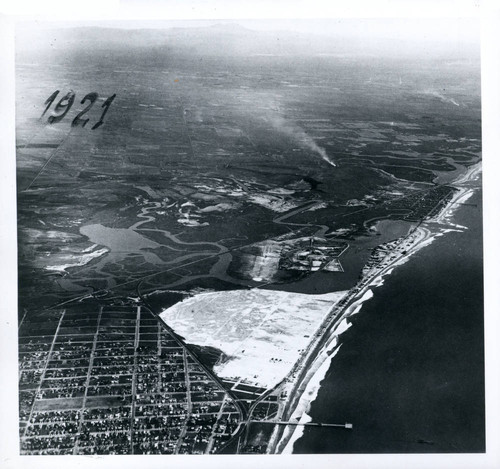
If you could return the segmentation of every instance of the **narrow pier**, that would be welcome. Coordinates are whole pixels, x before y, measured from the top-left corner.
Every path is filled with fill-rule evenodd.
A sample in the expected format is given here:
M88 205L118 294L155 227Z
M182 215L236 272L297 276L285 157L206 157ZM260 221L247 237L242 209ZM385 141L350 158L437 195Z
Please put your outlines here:
M351 423L338 424L330 423L305 422L305 423L288 421L274 420L250 420L251 423L270 423L270 424L299 426L305 426L328 427L339 427L349 429L353 429L353 424Z

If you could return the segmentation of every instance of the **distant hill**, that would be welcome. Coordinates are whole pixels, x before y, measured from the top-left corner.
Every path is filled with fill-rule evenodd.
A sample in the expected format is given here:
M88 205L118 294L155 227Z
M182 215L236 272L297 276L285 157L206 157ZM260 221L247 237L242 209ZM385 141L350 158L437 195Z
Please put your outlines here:
M325 35L283 30L276 31L252 30L235 23L225 23L201 27L176 27L165 29L126 29L95 27L84 27L38 30L30 31L29 37L18 35L17 52L48 50L56 51L85 50L111 50L160 48L175 53L185 53L208 56L289 55L318 55L323 54L344 56L348 55L394 55L405 56L419 54L434 56L445 55L449 57L470 56L478 53L477 45L459 42L425 42L417 44L407 39L395 40L390 37L374 37L365 31L357 22L348 27L345 22L332 22L331 30Z

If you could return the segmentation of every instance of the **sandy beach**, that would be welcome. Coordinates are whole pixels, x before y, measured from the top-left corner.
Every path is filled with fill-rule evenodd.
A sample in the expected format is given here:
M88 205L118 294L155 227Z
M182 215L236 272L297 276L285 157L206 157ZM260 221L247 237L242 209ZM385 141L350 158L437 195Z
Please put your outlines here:
M295 380L291 380L286 386L289 391L288 398L283 415L283 420L287 419L304 423L312 420L307 414L311 403L315 398L331 362L341 345L338 341L338 337L350 324L347 319L360 311L364 302L369 300L373 295L372 288L383 285L384 277L392 273L398 266L408 262L409 258L421 249L431 244L434 240L450 231L462 230L467 228L451 223L452 216L461 203L465 202L478 188L476 181L480 178L481 162L471 167L451 185L458 189L452 197L439 213L423 222L417 227L409 232L403 243L413 235L414 241L411 245L407 245L404 255L399 256L393 261L379 267L376 272L369 271L353 290L357 290L339 317L333 318L325 335L310 346L306 355L301 358L301 365L309 370L305 373L299 374ZM293 453L293 443L302 435L304 426L290 426L285 429L276 426L268 447L268 453Z

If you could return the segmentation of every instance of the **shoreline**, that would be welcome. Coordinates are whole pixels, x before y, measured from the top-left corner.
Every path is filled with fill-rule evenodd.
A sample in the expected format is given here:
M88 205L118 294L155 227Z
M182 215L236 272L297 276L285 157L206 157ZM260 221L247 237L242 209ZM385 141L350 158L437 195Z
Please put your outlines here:
M312 421L312 419L308 413L312 403L316 398L321 387L321 384L325 378L331 363L331 360L325 360L314 373L311 379L307 385L304 393L307 397L307 399L300 400L295 412L299 415L298 423L307 423ZM304 434L304 426L291 427L289 428L290 432L290 436L286 446L282 450L281 454L293 454L293 444ZM339 344L335 341L332 352L329 355L332 360L343 344Z
M350 326L348 319L351 315L356 314L360 311L364 302L369 300L373 295L372 288L384 285L384 277L392 273L396 267L407 262L411 256L430 244L437 238L451 231L461 231L468 228L452 223L450 219L461 204L471 197L478 187L466 187L467 183L477 180L482 170L482 162L480 161L468 168L466 172L450 185L458 189L453 196L436 215L424 221L414 229L410 230L403 240L407 240L413 233L419 232L421 238L401 257L383 267L371 278L369 273L363 277L354 288L361 286L340 316L334 319L326 335L321 338L313 348L313 352L325 339L327 344L332 344L335 340L335 346L329 348L324 346L320 348L315 357L308 356L304 357L305 364L309 363L310 372L293 383L295 394L288 397L285 407L290 407L289 417L302 423L312 421L311 417L307 413L319 390L334 357L340 348L337 338L344 331L339 331L341 324L345 322ZM267 454L282 453L293 453L293 444L303 435L304 426L288 426L281 433L279 428L275 427L270 439Z

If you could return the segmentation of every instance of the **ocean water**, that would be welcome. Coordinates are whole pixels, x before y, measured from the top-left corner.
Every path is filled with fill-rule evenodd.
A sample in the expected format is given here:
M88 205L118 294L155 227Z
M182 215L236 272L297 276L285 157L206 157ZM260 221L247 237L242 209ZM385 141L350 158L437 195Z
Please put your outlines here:
M469 228L463 232L449 232L417 253L385 279L384 285L373 290L374 295L352 319L353 326L341 336L342 347L334 359L308 412L313 422L334 423L351 422L353 430L307 427L294 445L293 453L384 453L483 452L485 448L483 292L481 192L477 192L468 202L479 206L462 206L455 212L454 221Z

